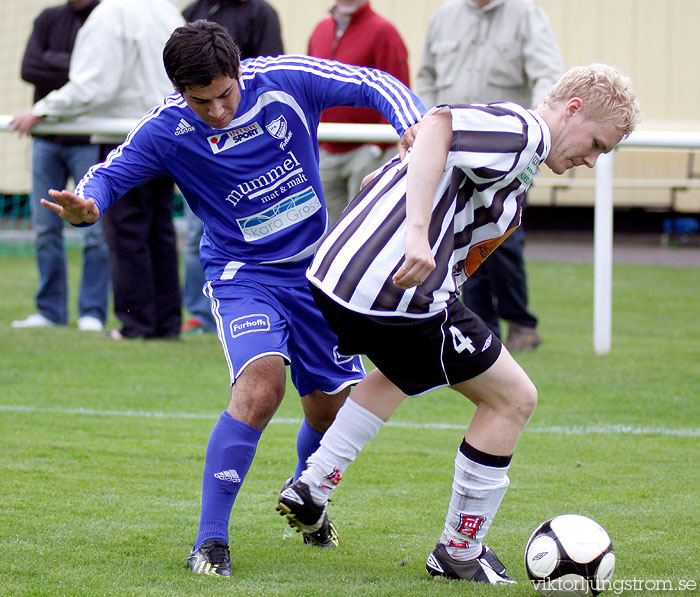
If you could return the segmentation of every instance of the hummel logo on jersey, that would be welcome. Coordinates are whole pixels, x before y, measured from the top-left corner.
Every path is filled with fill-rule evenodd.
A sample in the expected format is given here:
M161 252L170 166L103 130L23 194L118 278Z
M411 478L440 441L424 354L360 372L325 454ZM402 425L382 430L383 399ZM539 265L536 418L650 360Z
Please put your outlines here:
M235 484L241 482L240 476L238 475L237 471L232 469L233 470L228 470L219 472L214 474L214 477L218 479L223 481L227 481Z
M196 131L194 130L196 129L183 118L181 118L174 132L176 136Z

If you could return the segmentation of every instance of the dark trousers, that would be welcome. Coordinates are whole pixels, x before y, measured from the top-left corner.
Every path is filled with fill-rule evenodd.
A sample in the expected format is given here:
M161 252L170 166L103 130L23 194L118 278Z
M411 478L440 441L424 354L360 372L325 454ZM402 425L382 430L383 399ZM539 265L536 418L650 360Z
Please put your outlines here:
M512 321L523 326L536 327L538 318L528 309L527 283L523 258L524 238L523 227L519 227L482 263L462 287L462 298L467 307L481 317L493 332L500 338L499 319Z
M121 323L123 336L130 338L139 337L149 338L176 337L180 334L181 316L181 298L178 274L178 259L175 230L172 222L174 187L171 178L162 176L152 178L129 191L107 210L102 218L105 238L109 247L109 262L114 298L114 311Z

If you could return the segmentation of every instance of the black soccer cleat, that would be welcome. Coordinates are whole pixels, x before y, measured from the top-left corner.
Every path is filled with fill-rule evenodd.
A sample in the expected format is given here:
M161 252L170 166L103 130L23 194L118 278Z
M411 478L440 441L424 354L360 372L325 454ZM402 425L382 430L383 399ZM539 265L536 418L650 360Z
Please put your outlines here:
M433 577L442 576L453 579L466 580L491 584L516 584L517 581L506 573L506 569L492 550L487 546L483 546L481 555L474 559L464 562L456 560L447 553L445 545L438 543L433 551L429 556L426 563L426 569Z
M326 513L324 517L324 521L321 527L318 531L303 534L303 539L304 545L313 545L325 548L333 548L338 546L339 542L338 534L334 525Z
M207 539L197 551L193 549L187 560L187 566L197 574L212 575L217 575L229 577L233 574L230 563L230 552L227 544L219 540L213 539Z
M282 516L286 516L289 524L303 535L304 544L315 545L321 547L337 547L340 542L335 527L326 512L327 504L319 507L313 502L307 484L298 481L292 485L290 477L285 483L281 491L276 509Z

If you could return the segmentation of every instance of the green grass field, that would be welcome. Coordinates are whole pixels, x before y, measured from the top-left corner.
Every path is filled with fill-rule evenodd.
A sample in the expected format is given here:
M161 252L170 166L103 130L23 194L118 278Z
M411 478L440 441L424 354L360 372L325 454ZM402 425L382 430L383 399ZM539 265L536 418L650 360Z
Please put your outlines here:
M454 455L473 410L468 402L447 390L408 400L348 470L329 510L342 538L338 550L306 549L275 511L276 493L295 465L295 436L302 412L293 387L263 436L252 468L237 501L231 523L232 579L198 577L183 566L196 532L204 451L211 427L229 400L228 373L215 336L186 337L180 342L113 342L69 328L41 330L11 330L9 322L32 312L36 275L32 256L0 256L0 507L0 595L296 595L534 595L523 566L524 543L538 523L558 513L575 512L596 518L611 534L618 560L615 574L617 594L656 594L700 584L698 557L700 498L700 269L618 266L614 267L613 351L602 357L592 350L592 266L529 262L532 307L540 317L544 343L536 352L516 356L539 388L539 405L519 444L510 472L511 486L487 539L520 583L513 587L493 587L431 579L423 567L439 535L450 494ZM71 250L72 276L77 268L78 254Z

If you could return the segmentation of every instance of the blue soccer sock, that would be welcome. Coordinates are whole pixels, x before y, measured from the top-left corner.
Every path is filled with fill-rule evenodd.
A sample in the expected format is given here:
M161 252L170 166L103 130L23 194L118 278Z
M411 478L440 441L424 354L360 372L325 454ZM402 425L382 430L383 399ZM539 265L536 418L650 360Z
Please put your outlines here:
M300 427L297 438L297 448L298 460L293 481L297 481L306 467L306 461L310 455L314 453L318 448L324 433L313 429L308 423L305 418Z
M238 492L254 458L261 431L233 418L228 411L224 411L215 425L210 436L206 452L203 479L201 513L199 529L195 544L195 549L199 548L205 540L213 538L221 540L228 544L228 529L231 511Z

